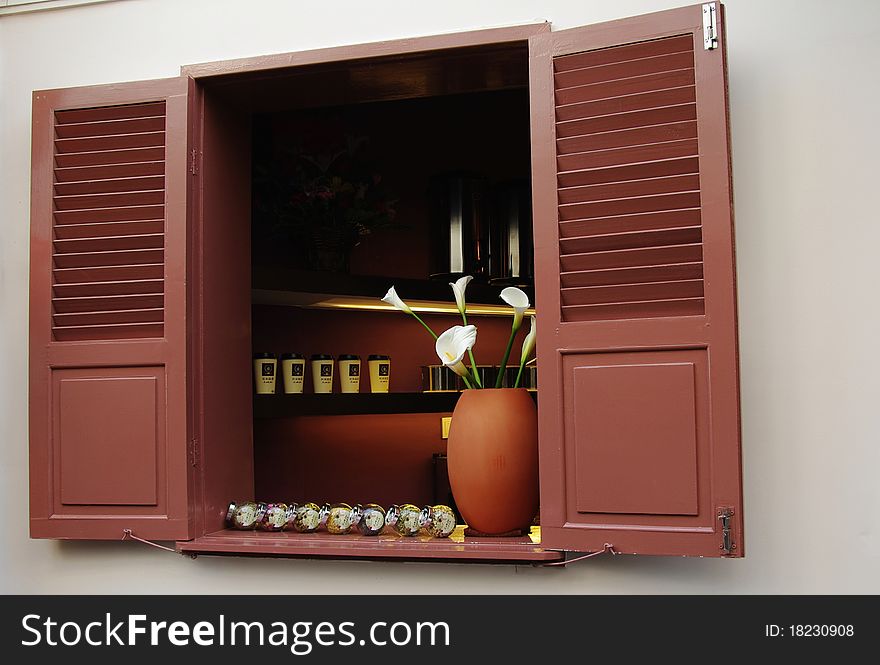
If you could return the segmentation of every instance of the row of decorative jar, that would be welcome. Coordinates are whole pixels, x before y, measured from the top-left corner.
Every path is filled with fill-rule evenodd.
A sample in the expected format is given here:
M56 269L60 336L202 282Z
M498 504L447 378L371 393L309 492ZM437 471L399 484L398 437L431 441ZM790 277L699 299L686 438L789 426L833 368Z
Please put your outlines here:
M339 535L349 534L355 528L362 534L368 536L378 535L387 527L401 536L414 536L423 531L432 537L445 538L452 534L456 526L456 515L447 505L426 506L421 509L412 504L392 505L387 512L379 504L351 505L344 503L318 505L311 502L300 504L249 502L239 504L232 501L228 508L226 519L231 528L242 530L258 529L272 532L291 530L301 533L313 533L323 526L328 533Z

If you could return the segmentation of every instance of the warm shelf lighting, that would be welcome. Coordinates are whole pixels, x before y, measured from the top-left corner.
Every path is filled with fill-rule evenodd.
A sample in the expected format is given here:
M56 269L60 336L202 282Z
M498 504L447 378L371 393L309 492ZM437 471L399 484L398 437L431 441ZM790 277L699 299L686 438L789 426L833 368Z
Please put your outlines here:
M268 290L254 290L252 297L254 303L269 305L282 305L321 309L390 312L397 311L394 307L383 302L378 298L350 296L343 297L330 295ZM437 301L406 300L413 310L420 313L447 314L458 315L456 304ZM486 316L510 316L511 308L505 305L468 304L467 315ZM535 314L535 309L531 309L526 311L527 315Z

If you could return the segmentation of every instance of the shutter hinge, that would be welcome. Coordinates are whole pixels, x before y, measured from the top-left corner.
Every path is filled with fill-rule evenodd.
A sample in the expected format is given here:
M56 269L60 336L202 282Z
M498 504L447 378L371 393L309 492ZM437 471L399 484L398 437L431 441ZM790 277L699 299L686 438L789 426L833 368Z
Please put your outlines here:
M190 448L190 462L193 467L197 467L199 460L199 446L197 438L192 438L189 443L190 443L189 450Z
M717 10L715 2L702 4L702 15L704 46L704 50L711 50L718 47Z
M735 512L733 507L726 506L717 508L717 517L721 524L721 540L720 547L722 556L731 555L736 548L736 544L733 539L733 527L732 523Z
M198 151L196 148L192 148L190 154L190 169L191 175L198 175Z

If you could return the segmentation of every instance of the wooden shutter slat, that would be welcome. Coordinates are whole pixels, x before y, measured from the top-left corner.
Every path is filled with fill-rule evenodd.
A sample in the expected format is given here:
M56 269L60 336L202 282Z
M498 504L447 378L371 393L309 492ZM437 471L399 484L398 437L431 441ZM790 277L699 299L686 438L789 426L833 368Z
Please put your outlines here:
M60 297L52 298L56 313L60 314L75 313L95 313L116 310L142 310L154 308L161 308L163 304L163 295L157 294L132 293L134 294L96 295L85 297Z
M139 249L137 250L113 251L64 254L55 254L54 261L57 268L78 268L112 266L162 263L163 257L163 249Z
M125 192L135 192L143 190L164 190L164 175L105 179L93 179L82 181L56 184L55 189L56 195L65 196L74 195Z
M56 126L60 125L109 120L116 120L126 118L159 117L165 118L165 103L160 101L126 105L105 106L89 108L62 110L56 111L54 115Z
M147 163L160 161L164 160L165 152L164 146L153 147L107 150L91 150L65 154L59 153L55 155L56 166L63 168L105 166L114 164Z
M625 61L634 60L686 51L692 52L693 45L690 35L683 35L678 37L660 39L635 43L630 45L589 51L575 54L556 57L553 62L554 71L559 72L572 70Z
M563 289L561 293L563 307L597 304L641 302L655 300L681 299L682 297L699 298L703 297L703 284L701 279L641 283L619 285L580 287Z
M563 271L592 270L607 268L648 266L662 264L692 262L702 260L702 246L698 242L694 244L605 251L564 255L560 256L560 265Z
M689 209L676 209L664 211L615 216L569 221L559 221L560 239L620 233L657 230L685 227L699 227L701 220L699 207Z
M571 203L583 203L667 193L681 193L699 190L699 174L689 174L611 183L564 188L559 188L559 201L564 204Z
M55 177L56 183L78 182L94 180L108 180L129 177L139 177L155 175L164 175L164 161L146 161L140 162L59 168L55 168Z
M112 135L135 134L150 132L164 131L164 116L159 116L149 117L118 119L56 125L56 137L61 138L103 137Z
M105 325L136 323L162 323L165 311L160 307L154 308L131 310L121 310L81 313L57 313L53 315L55 327Z
M590 203L561 204L559 208L560 220L576 220L627 214L699 207L700 203L700 195L698 191L692 192L626 198Z
M559 172L567 172L605 167L614 167L638 164L651 161L694 156L698 155L697 141L693 139L662 142L654 144L598 151L577 153L566 155L561 154L557 155L557 164Z
M617 96L588 102L584 102L562 105L557 108L556 117L558 121L565 121L583 118L591 118L599 116L665 107L689 103L694 103L696 99L694 86L681 86L642 93Z
M701 279L703 275L702 263L698 261L673 264L659 265L631 268L618 268L591 270L582 270L575 272L561 272L560 277L561 288L571 288L593 286L644 283L658 281L679 281L695 279Z
M79 239L84 238L111 237L129 235L147 235L164 233L164 221L160 219L154 220L138 220L60 225L55 228L55 240Z
M95 136L84 138L72 138L68 139L60 138L55 141L56 151L60 154L133 149L140 148L159 148L165 146L165 137L164 132L145 132L141 133L104 136Z
M688 158L668 159L614 167L561 172L557 174L557 181L560 188L622 182L677 175L699 174L699 164L697 156Z
M70 268L56 268L53 272L54 284L61 284L113 281L121 281L145 279L164 279L164 263L159 263L146 264L135 264L104 266L93 266Z
M59 298L94 297L108 295L114 295L163 294L164 280L160 279L145 279L139 280L97 281L77 283L59 283L53 285L53 294Z
M79 238L66 240L55 240L54 245L57 254L82 253L105 251L148 249L161 249L164 244L164 233L155 233L144 235L139 234L116 236Z
M555 92L556 103L560 106L607 99L683 86L691 86L695 84L694 71L691 67L674 71L634 76L629 78L566 88Z
M88 210L107 208L116 208L122 205L162 205L164 201L164 189L159 190L116 193L92 194L68 196L55 196L56 211Z
M637 128L649 125L659 125L682 121L696 120L696 103L685 103L687 104L670 105L643 110L614 113L584 118L575 118L557 122L557 137L563 137L583 136L616 130Z
M615 320L620 319L695 316L702 314L704 307L704 298L684 298L669 300L657 300L611 304L604 304L563 307L562 316L563 321Z
M693 67L693 55L692 48L682 52L632 60L627 60L578 69L568 70L557 73L554 77L556 89L561 91L566 88L619 80L648 74L669 72Z
M563 137L557 139L558 150L560 155L634 146L642 146L656 143L696 138L697 133L696 121L683 121L600 133L583 136Z
M561 252L565 254L588 253L592 252L655 246L670 246L680 244L695 244L701 242L701 226L672 229L659 229L648 231L574 237L560 240Z
M110 324L102 325L53 326L52 333L57 341L79 341L83 339L96 340L116 340L161 337L163 329L163 323L150 322L148 323Z
M162 220L164 216L164 205L139 205L137 206L122 206L106 208L64 211L55 211L54 218L56 225L77 224L90 224L106 222Z

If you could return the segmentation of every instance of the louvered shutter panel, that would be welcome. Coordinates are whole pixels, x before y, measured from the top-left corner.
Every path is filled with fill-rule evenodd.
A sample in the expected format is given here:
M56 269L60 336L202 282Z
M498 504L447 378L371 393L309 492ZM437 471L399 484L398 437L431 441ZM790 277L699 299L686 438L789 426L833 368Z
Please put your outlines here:
M541 516L545 546L593 552L609 544L618 552L740 557L743 553L735 292L723 18L716 4L720 46L706 51L703 42L703 8L698 6L537 36L530 40L533 174L540 380Z
M53 334L58 341L163 337L164 254L165 142L166 105L164 101L54 112L55 127L53 281Z
M190 535L187 382L187 248L190 177L189 80L182 78L129 84L34 92L32 164L30 445L31 535L37 537L121 539L125 528L145 538L180 539Z

